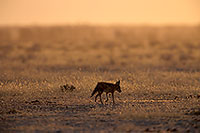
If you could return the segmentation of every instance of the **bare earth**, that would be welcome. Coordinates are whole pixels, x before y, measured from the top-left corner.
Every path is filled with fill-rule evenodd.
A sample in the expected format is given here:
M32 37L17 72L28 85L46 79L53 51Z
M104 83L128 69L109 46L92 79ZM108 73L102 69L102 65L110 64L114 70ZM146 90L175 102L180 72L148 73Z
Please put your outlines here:
M196 133L200 132L200 30L200 26L192 27L104 27L80 26L66 26L58 27L1 27L0 32L0 132L192 132ZM99 99L96 104L93 98L89 98L97 82L104 81L114 83L118 80L121 80L121 87L122 93L115 93L115 105L113 105L111 95L108 102L101 106ZM73 85L76 89L72 91L62 91L60 86L66 84ZM106 100L104 93L103 99Z

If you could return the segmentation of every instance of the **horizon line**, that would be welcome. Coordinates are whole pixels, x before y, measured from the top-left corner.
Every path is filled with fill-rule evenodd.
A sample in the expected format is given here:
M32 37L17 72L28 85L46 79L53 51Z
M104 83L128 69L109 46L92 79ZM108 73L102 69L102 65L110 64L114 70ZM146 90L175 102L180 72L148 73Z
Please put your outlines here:
M150 23L32 23L24 24L20 23L10 24L0 24L0 27L55 27L59 26L57 27L68 26L95 26L93 27L98 26L112 27L119 26L130 26L147 27L164 27L171 26L175 27L173 26L180 27L191 27L200 26L200 22L196 23L164 23L160 24Z

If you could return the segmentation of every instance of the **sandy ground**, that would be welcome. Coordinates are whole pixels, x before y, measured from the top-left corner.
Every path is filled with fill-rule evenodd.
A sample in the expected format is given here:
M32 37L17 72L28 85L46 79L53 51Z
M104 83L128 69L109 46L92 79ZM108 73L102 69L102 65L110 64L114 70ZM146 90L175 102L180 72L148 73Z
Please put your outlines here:
M0 27L0 128L0 132L193 132L197 133L200 132L200 50L200 31L198 27L116 27L65 26L67 27L22 27ZM115 92L115 97L116 105L112 104L111 95L108 102L102 105L98 99L96 104L93 97L89 98L97 82L104 81L114 83L120 79L122 93ZM76 89L72 91L62 91L60 86L66 84L75 86ZM106 99L104 94L102 99Z

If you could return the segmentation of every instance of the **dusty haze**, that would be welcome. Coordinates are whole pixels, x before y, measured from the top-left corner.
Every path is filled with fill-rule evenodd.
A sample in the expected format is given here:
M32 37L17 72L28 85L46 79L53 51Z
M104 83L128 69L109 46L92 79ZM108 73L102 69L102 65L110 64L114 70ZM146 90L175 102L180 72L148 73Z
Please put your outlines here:
M80 24L102 24L106 25L115 24L135 24L139 25L144 24L159 25L174 24L178 25L179 24L194 25L200 23L200 4L199 0L168 0L164 1L156 0L125 0L127 1L119 0L108 0L110 1L103 0L99 1L87 0L81 1L83 0L66 0L52 1L46 0L40 1L28 0L30 1L22 0L0 0L0 16L1 18L0 25L41 25Z

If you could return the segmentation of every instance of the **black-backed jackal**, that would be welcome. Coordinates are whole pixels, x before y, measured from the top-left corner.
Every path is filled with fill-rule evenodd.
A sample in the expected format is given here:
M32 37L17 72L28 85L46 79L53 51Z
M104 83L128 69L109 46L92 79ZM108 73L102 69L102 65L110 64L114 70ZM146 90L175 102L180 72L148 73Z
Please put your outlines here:
M97 98L99 95L101 103L103 104L101 97L101 95L104 91L106 94L106 96L107 100L105 102L109 101L108 100L108 98L107 94L110 93L112 94L113 104L115 104L114 97L114 92L117 91L120 93L121 92L120 85L120 81L117 81L115 84L111 83L102 82L98 82L93 92L92 91L91 98L95 93L99 92L98 93L95 97L95 103Z

